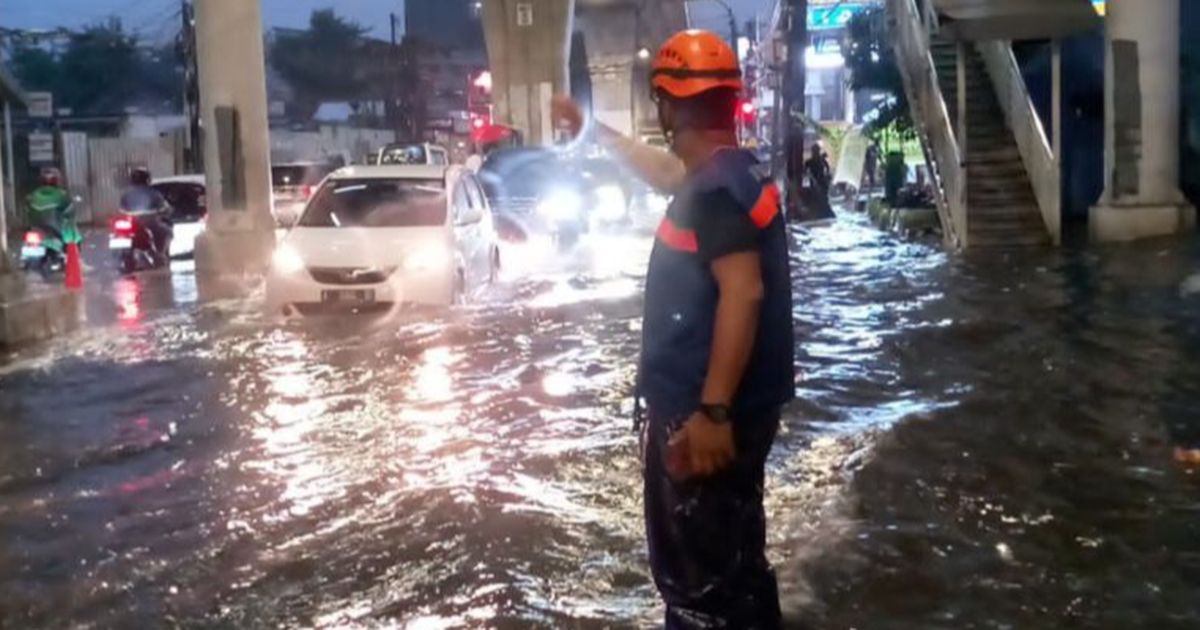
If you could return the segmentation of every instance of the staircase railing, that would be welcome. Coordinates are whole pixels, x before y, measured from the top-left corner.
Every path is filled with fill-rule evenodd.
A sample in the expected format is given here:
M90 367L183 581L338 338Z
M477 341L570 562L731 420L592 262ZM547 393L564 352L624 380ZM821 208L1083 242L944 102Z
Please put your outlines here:
M978 43L977 47L984 61L998 100L1017 145L1035 194L1046 228L1055 244L1061 243L1061 178L1058 159L1031 98L1009 41L996 40Z
M887 0L888 12L892 19L893 43L910 106L927 148L931 148L939 187L938 204L947 240L956 247L966 247L968 234L967 225L967 186L965 161L954 131L955 126L940 88L930 47L929 34L935 22L932 5L926 1L924 16L918 8L917 0Z

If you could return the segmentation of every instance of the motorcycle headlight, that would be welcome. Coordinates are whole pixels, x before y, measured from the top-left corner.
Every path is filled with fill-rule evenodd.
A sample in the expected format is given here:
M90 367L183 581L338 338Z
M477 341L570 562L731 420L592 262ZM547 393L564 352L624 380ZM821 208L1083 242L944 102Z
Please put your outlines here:
M597 187L595 191L596 203L595 211L598 217L603 220L618 220L625 216L627 209L625 194L620 186L609 184Z
M297 250L291 246L286 244L282 244L276 250L273 256L273 265L276 270L281 273L290 275L301 271L305 268L305 262Z
M541 199L537 208L538 214L544 218L553 221L567 221L577 219L583 211L584 201L581 195L577 191L569 189L560 189L551 192Z

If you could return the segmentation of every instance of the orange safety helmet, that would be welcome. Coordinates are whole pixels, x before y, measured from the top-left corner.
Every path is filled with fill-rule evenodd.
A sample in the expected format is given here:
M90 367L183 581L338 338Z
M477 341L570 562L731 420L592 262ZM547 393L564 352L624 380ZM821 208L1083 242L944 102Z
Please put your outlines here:
M686 98L717 88L728 88L739 91L743 88L742 75L735 52L722 38L711 32L700 30L687 30L676 34L666 41L659 51L653 65L651 79L653 88L662 90L675 97Z

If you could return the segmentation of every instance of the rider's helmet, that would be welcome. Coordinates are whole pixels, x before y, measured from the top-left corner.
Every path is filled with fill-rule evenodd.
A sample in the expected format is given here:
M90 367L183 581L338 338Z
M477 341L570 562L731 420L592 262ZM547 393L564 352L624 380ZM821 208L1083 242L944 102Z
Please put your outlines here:
M57 187L61 187L62 175L59 169L52 167L46 167L41 170L40 175L40 181L42 186Z
M685 30L671 37L663 44L654 61L651 76L651 84L656 91L661 90L676 98L689 98L716 88L725 88L740 92L743 87L742 76L737 57L732 48L719 36L711 32L700 30Z
M141 167L140 166L132 169L130 173L130 183L134 186L149 186L151 182L151 175L149 170L145 167Z

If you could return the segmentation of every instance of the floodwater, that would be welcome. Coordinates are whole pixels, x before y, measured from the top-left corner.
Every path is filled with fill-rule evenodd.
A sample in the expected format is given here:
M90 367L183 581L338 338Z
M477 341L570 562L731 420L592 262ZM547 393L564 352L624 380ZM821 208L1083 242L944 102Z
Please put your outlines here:
M88 305L93 325L84 332L8 357L0 368L0 627L109 628L652 628L661 616L646 570L638 478L628 399L638 342L641 281L648 236L595 242L565 268L514 273L469 309L404 314L377 326L280 326L259 316L259 297L200 305L188 270L121 280L97 271ZM1174 445L1200 442L1200 323L1200 251L1169 242L1110 250L961 257L879 233L852 215L826 227L794 230L800 400L788 409L769 467L770 538L791 626L829 628L1192 628L1200 626L1200 477L1171 460Z

